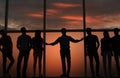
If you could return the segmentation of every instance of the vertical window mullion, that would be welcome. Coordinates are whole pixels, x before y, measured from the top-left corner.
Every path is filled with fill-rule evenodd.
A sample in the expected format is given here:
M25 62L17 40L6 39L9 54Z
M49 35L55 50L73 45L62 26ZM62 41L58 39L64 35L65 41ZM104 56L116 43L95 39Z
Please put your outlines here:
M6 0L5 5L5 25L4 23L5 29L4 27L5 31L7 31L8 23L8 18L9 6L9 0Z
M85 4L85 0L81 1L83 2L83 27L84 37L86 37L86 13ZM87 63L86 54L86 50L85 39L84 41L84 70L85 68L84 72L85 78L87 75Z
M44 50L43 63L43 72L45 78L46 76L46 45L45 47L46 39L46 0L44 0L43 9L43 30L44 42Z

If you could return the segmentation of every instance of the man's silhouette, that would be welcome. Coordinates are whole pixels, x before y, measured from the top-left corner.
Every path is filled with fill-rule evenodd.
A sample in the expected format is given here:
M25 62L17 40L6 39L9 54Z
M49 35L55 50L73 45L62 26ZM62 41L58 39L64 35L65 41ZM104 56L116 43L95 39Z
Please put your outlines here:
M49 43L46 44L50 45L54 45L58 43L60 43L60 52L62 64L62 68L63 74L62 73L61 77L69 77L71 64L71 60L70 49L70 41L73 42L78 42L82 40L83 39L79 40L76 40L71 37L72 36L67 36L66 33L66 29L64 28L61 29L62 36L60 37L52 43L47 44ZM67 73L66 70L66 58L67 60Z
M118 28L115 28L114 31L114 36L112 38L112 46L114 54L115 62L116 62L116 66L118 73L119 76L120 74L120 66L119 62L120 56L120 37Z
M106 77L107 75L107 66L108 68L108 73L110 77L111 75L111 63L112 49L111 39L108 32L108 31L105 30L103 33L103 38L101 40L101 54L103 59L103 63L104 73ZM108 62L108 67L107 65ZM108 60L108 61L107 62L107 60Z
M19 51L18 59L17 66L17 78L20 78L20 75L21 63L24 58L22 73L22 78L26 78L27 62L28 63L29 54L31 47L31 43L30 45L31 41L31 37L26 34L26 28L24 27L21 28L22 35L19 36L17 40L17 47Z
M35 37L33 37L31 42L33 50L34 64L33 63L34 76L35 77L36 72L36 68L37 60L38 58L39 66L38 64L39 68L38 66L39 70L39 77L43 76L41 75L41 71L42 57L42 53L43 47L42 49L43 41L43 40L41 36L41 32L38 30L36 30L35 33Z
M90 64L91 71L92 75L92 77L95 77L94 65L93 67L94 63L93 65L93 59L95 59L96 65L96 76L99 76L99 60L98 51L97 51L99 47L99 41L97 36L92 34L91 32L91 28L87 28L87 34L88 34L85 38L86 51L87 53L85 54L89 56Z
M14 63L14 59L12 54L13 46L12 42L11 37L7 35L7 33L3 30L1 30L0 33L2 36L0 40L0 44L1 48L0 48L2 52L3 62L3 75L8 74L9 74L9 72ZM8 66L9 67L6 67L7 59L7 57L10 61L10 62Z

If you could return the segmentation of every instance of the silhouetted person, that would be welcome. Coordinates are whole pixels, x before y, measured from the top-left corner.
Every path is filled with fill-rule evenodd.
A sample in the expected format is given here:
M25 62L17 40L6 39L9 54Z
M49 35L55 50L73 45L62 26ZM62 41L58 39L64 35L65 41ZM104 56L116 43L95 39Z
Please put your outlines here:
M41 32L38 30L36 30L35 33L35 37L32 38L32 44L33 52L34 62L33 66L34 74L34 78L36 73L36 68L37 60L38 58L39 66L38 64L39 68L38 66L39 70L39 77L43 76L41 74L41 70L42 58L42 54L43 46L42 48L43 42L43 40L41 36Z
M72 36L67 36L66 33L66 29L64 28L61 29L62 36L60 37L52 43L47 44L49 43L46 44L51 45L56 45L54 44L60 43L60 52L62 64L62 68L63 74L62 73L61 77L69 77L71 64L71 60L70 49L70 41L73 42L78 42L82 40L76 40L71 37ZM67 60L67 73L66 70L66 58Z
M99 76L99 60L98 51L97 51L99 47L99 41L97 36L92 34L91 32L91 28L87 28L87 34L88 34L85 38L86 51L87 53L85 54L89 56L90 64L91 71L92 75L92 77L95 77L94 65L93 67L94 63L93 65L93 61L95 58L96 66L96 76Z
M114 31L114 36L112 38L112 46L114 54L115 62L116 62L116 66L118 73L119 76L120 74L120 66L119 62L120 56L120 37L118 28L115 28Z
M24 58L22 73L22 78L26 78L27 62L28 63L29 54L31 47L31 43L30 45L31 41L31 37L26 34L26 28L22 27L21 29L22 35L19 36L17 40L17 47L19 51L18 59L17 66L17 78L20 78L21 77L20 73L21 74L20 70L21 68L21 63Z
M110 77L111 75L111 62L112 50L112 46L111 39L109 35L108 31L105 30L103 33L103 38L101 40L101 53L103 61L103 65L104 71L105 76L107 76L107 66L108 68L108 72ZM107 65L108 62L108 67ZM107 60L108 60L108 61L107 62Z
M3 62L3 75L9 74L9 72L14 63L14 59L12 54L13 46L12 41L10 36L8 35L7 34L4 30L1 30L0 33L2 36L0 40L0 44L1 48L0 48L2 52ZM6 67L7 59L7 57L10 61L10 62L8 66L9 67Z

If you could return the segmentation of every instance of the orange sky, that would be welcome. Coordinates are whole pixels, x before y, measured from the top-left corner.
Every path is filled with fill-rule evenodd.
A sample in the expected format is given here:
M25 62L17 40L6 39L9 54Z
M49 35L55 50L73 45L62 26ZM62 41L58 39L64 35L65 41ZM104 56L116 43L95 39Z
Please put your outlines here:
M60 53L59 55L60 51L59 44L58 45L52 46L46 46L46 72L47 76L58 76L62 73L61 66ZM71 43L71 62L72 60L71 67L71 71L70 75L73 76L84 76L84 51L83 40L82 42L76 43ZM14 47L13 50L13 55L15 59L15 63L11 71L12 76L16 76L16 71L17 57L19 52L16 47L16 42L18 35L21 35L19 34L10 34L10 35L12 38ZM28 68L27 73L30 77L33 76L33 54L32 50L31 50L28 63ZM58 38L56 37L58 37L62 34L56 33L47 33L46 36L46 42L50 43L51 42L52 42ZM83 37L83 33L79 33L75 32L76 33L66 33L76 39L81 39L79 38ZM100 73L103 74L102 64L101 55L100 58ZM113 63L112 64L113 66L112 67L113 71L115 72L111 72L114 74L116 73L114 70L116 70L114 64L115 66L114 58L112 58ZM88 61L87 59L87 67L88 75L90 75L89 59ZM103 38L102 37L102 33L94 33L99 36L99 39ZM32 33L30 34L29 34L32 38L34 35ZM100 51L101 53L100 49L98 51L100 56ZM2 72L2 68L0 68L0 72ZM2 59L1 54L0 55L0 59ZM2 66L2 62L0 62L1 67ZM37 69L37 75L38 73L38 67ZM111 35L112 37L112 32Z

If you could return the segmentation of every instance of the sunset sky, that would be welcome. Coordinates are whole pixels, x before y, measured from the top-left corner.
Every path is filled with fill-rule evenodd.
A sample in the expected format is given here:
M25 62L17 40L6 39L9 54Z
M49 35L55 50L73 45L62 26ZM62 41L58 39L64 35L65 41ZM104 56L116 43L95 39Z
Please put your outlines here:
M47 29L58 29L62 27L65 27L71 29L82 29L83 27L83 21L82 16L83 18L82 11L82 0L46 0L46 5L47 23L46 25ZM29 29L43 29L43 0L38 1L32 0L10 0L9 5L9 21L8 19L9 24L9 28L17 29L23 26L27 27ZM86 23L88 27L97 28L110 28L119 27L120 25L120 5L119 6L120 0L86 0ZM4 26L4 9L5 0L1 0L0 3L0 24L1 27Z
M64 27L68 29L83 29L83 15L82 8L83 10L82 0L46 0L46 16L47 14L46 21L46 28L49 29L60 29ZM42 30L43 28L43 1L45 0L9 0L9 4L8 21L8 29L17 30L18 30L22 27L26 27L29 30L33 30L38 29ZM106 28L111 29L116 27L120 28L120 0L86 0L86 27L90 27L96 29ZM61 74L61 62L59 52L59 45L55 45L57 46L46 46L46 72L47 76L57 76ZM71 53L72 57L71 74L69 75L76 76L83 76L84 74L84 46L83 40L82 42L76 43L71 43ZM13 53L15 60L14 68L12 70L14 74L12 75L15 76L16 74L16 67L18 52L19 52L16 47L16 43L17 37L21 34L15 33L9 35L13 38L12 39L14 44ZM5 0L0 0L0 29L3 29L4 27L5 6ZM57 32L58 33L47 33L46 36L46 42L52 42L58 38L61 34ZM32 76L33 74L33 70L32 66L33 64L33 60L32 49L31 51L29 60L28 69L29 69L27 73ZM79 38L83 37L83 33L79 32L75 33L67 33L71 36L76 39L81 39ZM97 33L97 35L99 36L99 40L102 36L102 34L101 33ZM33 37L33 33L31 34L32 33L28 34L32 37ZM1 69L0 67L0 77L1 75L2 67ZM88 69L88 73L90 73L89 66ZM103 71L101 68L101 72L103 75ZM0 55L0 59L2 59L1 54ZM0 65L2 65L2 62L0 62ZM99 53L101 52L99 49ZM112 68L115 69L115 67Z

